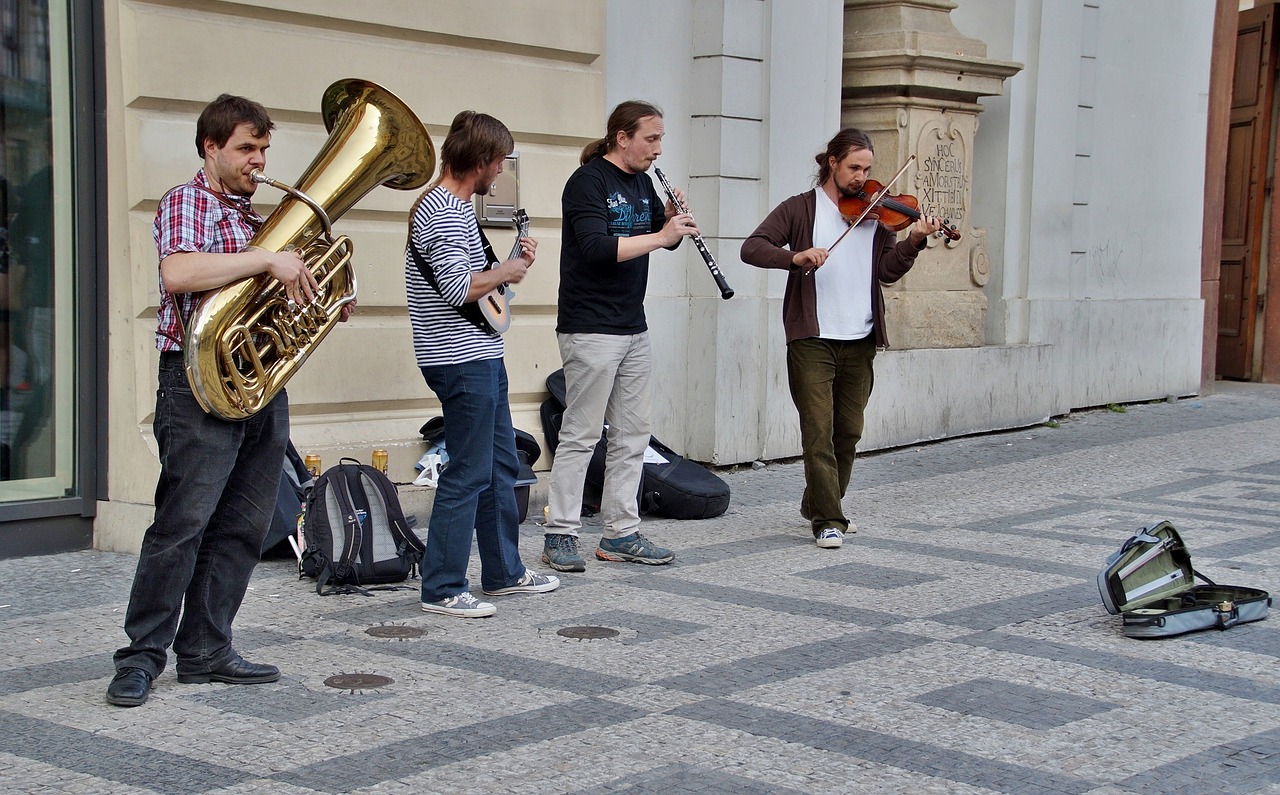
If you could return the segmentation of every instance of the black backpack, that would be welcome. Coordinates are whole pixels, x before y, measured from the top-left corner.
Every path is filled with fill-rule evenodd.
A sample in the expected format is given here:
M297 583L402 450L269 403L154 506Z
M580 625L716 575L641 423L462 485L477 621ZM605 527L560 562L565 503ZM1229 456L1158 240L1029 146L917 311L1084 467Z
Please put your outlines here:
M698 463L685 459L651 435L648 453L653 461L646 461L638 494L639 507L642 514L677 519L699 519L712 518L723 514L730 505L730 490L728 484L712 472ZM566 391L563 370L558 370L547 377L546 384L551 396L542 403L540 409L545 439L550 452L554 455L559 439L559 432L565 407ZM586 473L583 495L583 513L597 513L602 499L607 451L607 430L596 445Z
M343 458L338 465L327 470L316 479L307 499L302 528L305 546L300 564L300 575L317 578L317 593L325 595L387 589L387 584L403 582L416 574L425 548L404 516L394 484L382 472L350 458Z

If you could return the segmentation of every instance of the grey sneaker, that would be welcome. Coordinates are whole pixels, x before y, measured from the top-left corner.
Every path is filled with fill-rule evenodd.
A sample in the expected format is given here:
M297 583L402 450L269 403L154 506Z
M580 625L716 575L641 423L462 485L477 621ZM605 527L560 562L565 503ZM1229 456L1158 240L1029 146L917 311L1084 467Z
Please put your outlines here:
M843 534L837 527L827 527L820 531L815 541L818 547L831 549L840 548L843 542Z
M434 602L421 602L421 609L425 612L442 614L465 618L477 618L491 616L496 613L496 607L492 604L478 600L469 592L464 591L455 596Z
M552 591L559 587L560 581L557 577L535 573L526 569L525 574L513 585L492 590L484 589L483 594L493 596L522 593L542 593Z
M544 549L541 560L555 570L569 572L585 572L585 562L580 553L577 537L569 534L558 534L550 533L545 536Z
M671 550L658 546L637 532L617 539L602 538L595 554L598 559L613 562L634 562L652 565L660 565L670 563L675 557L675 553Z

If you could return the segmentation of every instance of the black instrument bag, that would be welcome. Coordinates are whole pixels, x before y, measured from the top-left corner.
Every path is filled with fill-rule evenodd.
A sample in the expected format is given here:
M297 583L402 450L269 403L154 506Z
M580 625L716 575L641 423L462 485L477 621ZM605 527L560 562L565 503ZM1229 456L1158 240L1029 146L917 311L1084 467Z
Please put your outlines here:
M1104 606L1109 613L1122 615L1124 635L1133 638L1162 638L1213 628L1224 630L1236 624L1261 620L1267 617L1271 601L1268 592L1251 587L1219 585L1193 569L1189 552L1173 525L1165 520L1130 537L1117 552L1107 558L1105 567L1098 574L1097 583ZM1195 584L1197 577L1206 584Z
M313 484L313 478L306 466L304 460L291 441L287 442L277 500L270 527L262 545L262 555L279 552L285 556L294 556L286 541L297 532L299 517L303 510L310 490Z
M531 486L537 483L537 477L532 467L541 456L541 448L533 435L517 428L514 432L519 471L514 484L517 503L519 521L523 523L527 517ZM440 416L429 419L419 430L428 446L428 453L434 445L447 452L444 437L444 419Z
M685 459L651 435L645 458L638 498L641 514L676 519L699 519L712 518L725 513L730 504L730 490L728 484L702 465ZM566 390L563 370L558 370L547 377L546 384L551 396L544 401L540 409L545 439L550 452L554 455L566 401ZM598 513L602 498L607 450L607 426L596 446L586 474L583 496L583 508L586 513Z

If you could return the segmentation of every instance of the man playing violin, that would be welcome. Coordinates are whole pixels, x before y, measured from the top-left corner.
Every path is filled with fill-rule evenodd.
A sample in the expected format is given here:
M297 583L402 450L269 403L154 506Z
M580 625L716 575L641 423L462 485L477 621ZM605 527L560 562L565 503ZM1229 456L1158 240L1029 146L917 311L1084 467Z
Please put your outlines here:
M943 228L941 220L923 214L911 225L908 236L899 242L895 233L870 215L854 228L840 210L841 199L858 197L874 163L871 138L861 130L850 128L838 132L815 159L819 169L814 190L791 197L779 204L741 246L741 260L757 267L789 270L783 303L789 386L799 417L806 486L799 511L808 520L818 548L840 548L845 534L857 531L845 515L842 507L864 422L864 412L873 387L873 362L877 348L888 347L881 284L896 282L910 270L929 236Z

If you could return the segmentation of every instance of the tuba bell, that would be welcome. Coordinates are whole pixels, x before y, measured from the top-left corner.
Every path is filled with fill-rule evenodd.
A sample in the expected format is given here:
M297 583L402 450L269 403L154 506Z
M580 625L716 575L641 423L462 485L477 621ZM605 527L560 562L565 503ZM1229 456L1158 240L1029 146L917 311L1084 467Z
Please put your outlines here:
M353 247L346 235L333 236L331 224L379 184L406 191L424 186L435 171L435 148L423 124L403 102L386 89L366 80L344 79L329 85L322 98L322 114L329 138L293 188L255 172L254 182L270 184L287 194L247 245L270 251L298 250L319 286L313 302L297 306L288 301L283 284L266 274L245 278L208 293L201 300L186 331L183 362L196 399L205 411L228 421L248 418L270 402L337 322L343 307L356 299L356 278L351 262Z

